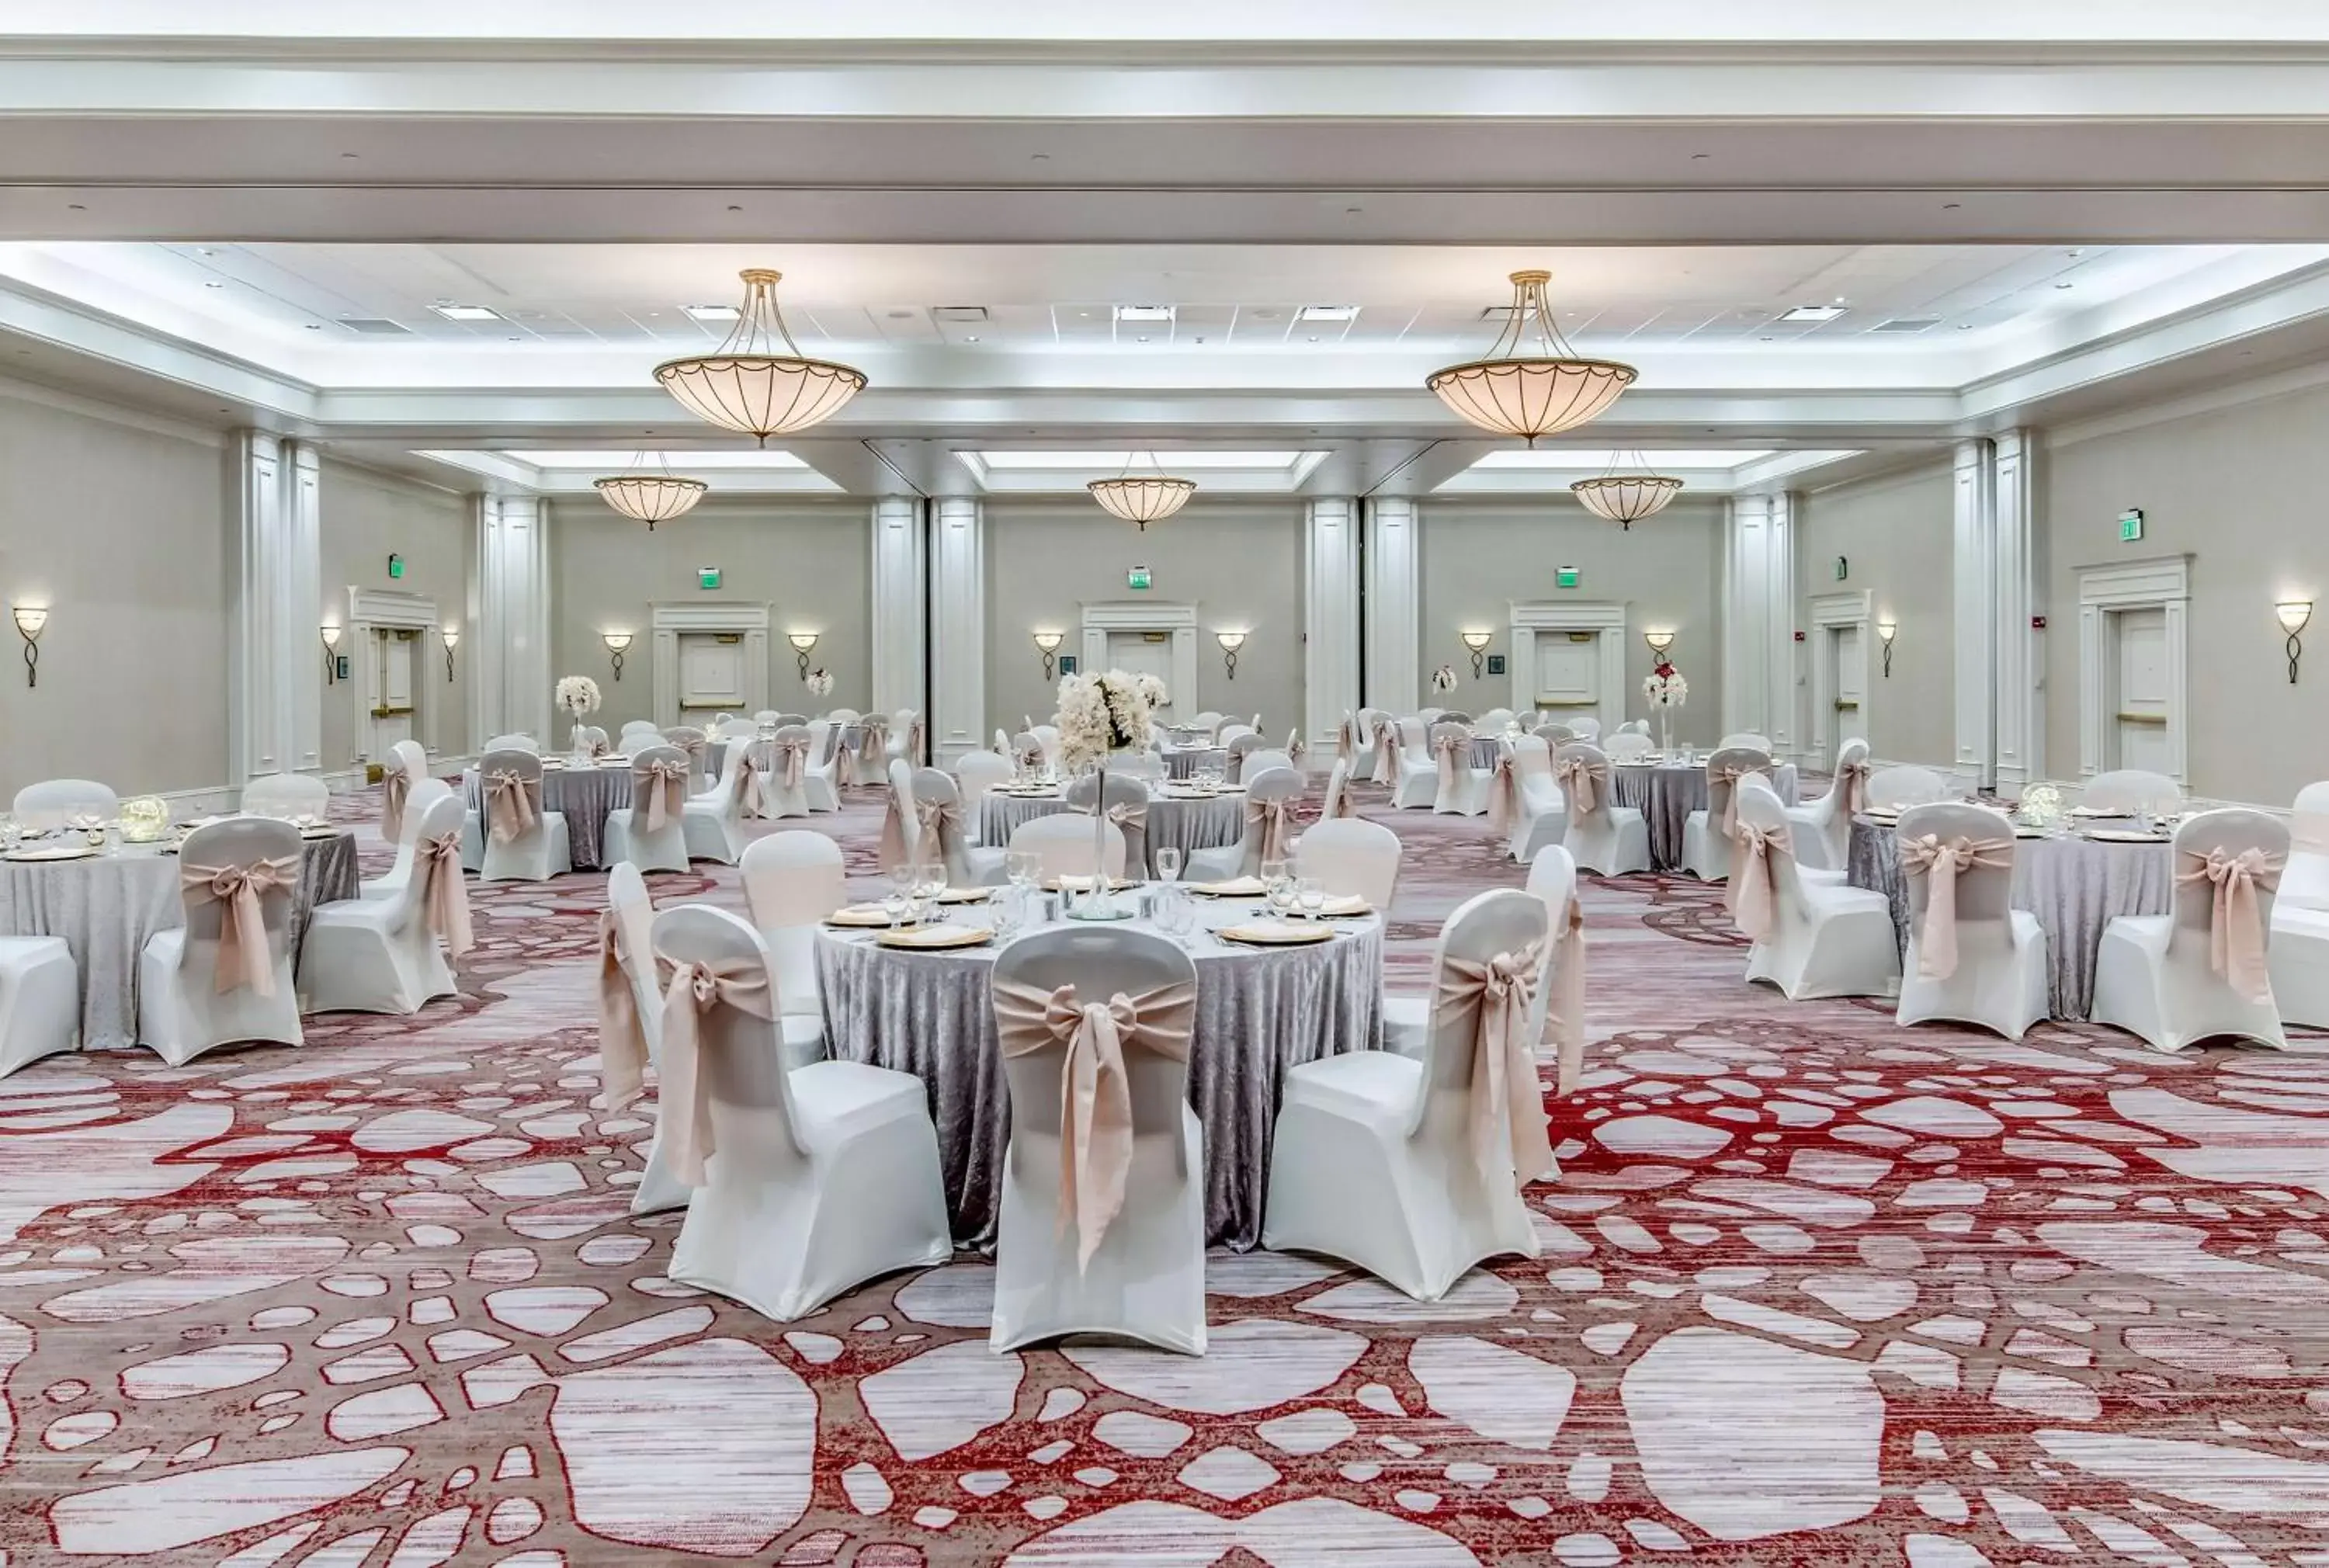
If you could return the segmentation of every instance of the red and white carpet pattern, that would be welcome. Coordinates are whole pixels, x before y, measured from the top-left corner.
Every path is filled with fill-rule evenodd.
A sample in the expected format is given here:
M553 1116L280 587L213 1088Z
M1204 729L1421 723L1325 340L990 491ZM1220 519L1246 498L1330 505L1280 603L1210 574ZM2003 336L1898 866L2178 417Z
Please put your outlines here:
M648 1117L599 1112L589 967L603 876L476 892L480 946L462 970L464 995L409 1019L313 1019L306 1048L225 1051L177 1072L136 1053L58 1059L0 1083L0 1371L5 1372L0 1538L12 1563L110 1561L381 1568L743 1561L856 1568L970 1564L1280 1568L1591 1568L1629 1563L1967 1565L2105 1560L2161 1564L2329 1563L2329 1057L2322 1046L2160 1057L2107 1030L2044 1027L2020 1047L1947 1027L1900 1030L1880 1006L1789 1003L1739 982L1742 954L1710 888L1650 878L1589 887L1594 1046L1586 1089L1556 1107L1563 1177L1534 1189L1545 1255L1478 1272L1431 1306L1307 1257L1217 1255L1204 1359L1079 1344L997 1357L985 1344L989 1267L977 1258L876 1283L787 1328L663 1280L675 1216L628 1217ZM1520 880L1478 824L1372 809L1410 844L1391 958L1396 985L1416 986L1438 918L1473 889ZM733 872L653 878L656 897L739 901ZM868 872L875 813L862 796L833 831Z

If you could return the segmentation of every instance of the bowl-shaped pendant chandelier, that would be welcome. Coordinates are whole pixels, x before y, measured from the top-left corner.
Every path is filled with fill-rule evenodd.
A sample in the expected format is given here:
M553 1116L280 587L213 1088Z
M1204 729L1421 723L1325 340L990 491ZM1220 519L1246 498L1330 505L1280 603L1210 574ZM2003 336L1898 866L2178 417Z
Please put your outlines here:
M677 517L692 510L709 491L703 480L673 475L660 453L650 468L646 453L640 452L629 471L595 480L594 487L608 505L620 514L646 523L651 532L657 522Z
M800 431L829 418L867 385L866 375L853 367L802 355L786 326L774 294L779 272L752 268L740 273L747 292L735 327L714 352L669 361L655 368L655 380L688 410L713 425L753 436L762 446L769 437Z
M1588 510L1630 530L1630 523L1662 511L1685 487L1683 479L1654 473L1641 453L1616 454L1618 460L1629 455L1637 461L1630 469L1614 463L1609 472L1598 477L1571 483L1570 491Z
M1132 472L1133 462L1128 460L1125 472L1116 477L1088 482L1088 491L1103 509L1117 518L1135 522L1143 532L1147 523L1173 516L1194 495L1197 486L1193 480L1165 475L1151 453L1148 463L1154 473L1137 475Z
M1534 444L1537 439L1581 427L1607 410L1639 374L1630 364L1579 356L1555 326L1545 290L1551 273L1532 269L1509 275L1514 292L1505 328L1485 358L1443 368L1428 378L1426 385L1455 413L1480 428Z

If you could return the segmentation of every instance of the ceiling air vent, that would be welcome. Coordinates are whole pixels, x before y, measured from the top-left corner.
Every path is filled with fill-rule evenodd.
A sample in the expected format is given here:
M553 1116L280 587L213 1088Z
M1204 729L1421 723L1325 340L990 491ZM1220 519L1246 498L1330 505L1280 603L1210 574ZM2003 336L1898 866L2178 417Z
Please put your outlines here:
M1872 333L1917 333L1925 332L1938 324L1939 317L1899 317L1882 322L1869 329Z
M977 305L945 305L932 308L932 315L936 321L948 324L972 324L983 323L988 320L988 307Z
M410 329L395 321L380 318L345 317L340 319L340 324L351 331L368 335L399 335L409 334Z

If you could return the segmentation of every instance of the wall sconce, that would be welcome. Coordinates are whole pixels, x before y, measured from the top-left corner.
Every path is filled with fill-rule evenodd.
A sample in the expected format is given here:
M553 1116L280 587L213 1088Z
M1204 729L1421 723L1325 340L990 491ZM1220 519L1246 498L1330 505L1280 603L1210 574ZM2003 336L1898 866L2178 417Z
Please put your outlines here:
M632 643L634 634L627 632L609 632L602 634L602 641L609 652L614 681L621 681L626 652Z
M1057 631L1038 631L1032 634L1032 642L1042 654L1044 679L1047 683L1055 678L1055 653L1064 641L1064 634Z
M1485 652L1492 641L1493 634L1487 631L1467 630L1459 634L1461 641L1470 653L1473 678L1476 681L1482 678L1484 670Z
M1889 619L1877 622L1876 629L1881 646L1883 678L1890 679L1894 641L1898 629L1897 623Z
M2285 650L2288 663L2288 678L2291 684L2297 682L2302 647L2300 634L2308 623L2312 608L2312 601L2284 601L2275 606L2279 624L2287 634Z
M342 628L336 625L327 624L320 628L321 638L325 650L325 670L327 685L336 683L337 645L342 634Z
M797 652L797 661L799 678L806 683L810 669L810 653L818 640L818 633L788 633L787 640Z
M1676 638L1676 633L1671 630L1655 630L1644 632L1644 641L1659 661L1663 662Z
M43 631L50 610L40 606L14 606L13 610L14 623L24 645L23 655L26 669L28 688L37 684L38 640Z
M1223 651L1225 658L1225 668L1228 679L1234 681L1239 652L1247 639L1248 634L1242 631L1222 631L1217 633L1217 641Z
M455 651L462 634L457 628L446 627L439 631L445 654L448 683L455 681Z

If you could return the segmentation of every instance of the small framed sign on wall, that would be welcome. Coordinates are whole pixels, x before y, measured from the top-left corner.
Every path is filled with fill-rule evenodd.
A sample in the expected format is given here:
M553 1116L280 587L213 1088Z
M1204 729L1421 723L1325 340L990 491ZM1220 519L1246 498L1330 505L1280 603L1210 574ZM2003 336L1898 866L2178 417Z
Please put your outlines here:
M1058 656L1057 662L1058 671L1062 676L1076 674L1080 668L1080 657L1074 654L1062 653Z

